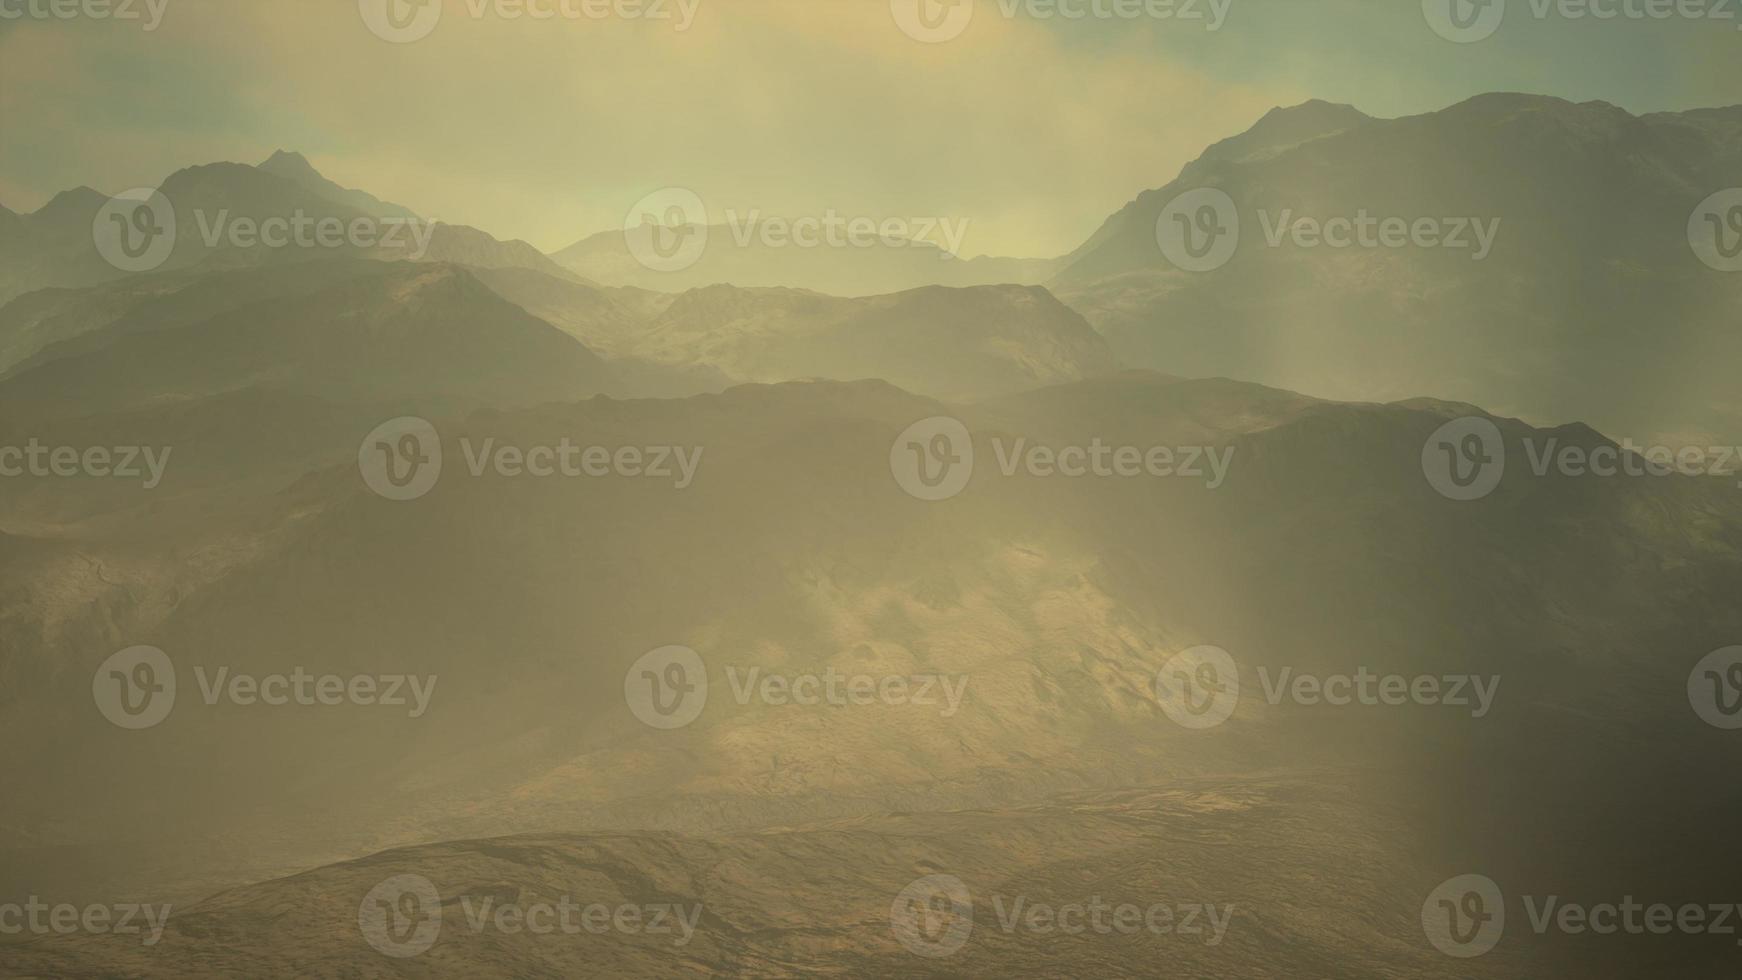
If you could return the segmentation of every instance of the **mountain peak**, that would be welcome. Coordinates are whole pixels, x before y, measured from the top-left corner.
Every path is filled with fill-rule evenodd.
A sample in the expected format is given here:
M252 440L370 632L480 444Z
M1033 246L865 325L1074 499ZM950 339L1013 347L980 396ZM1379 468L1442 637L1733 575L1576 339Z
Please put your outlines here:
M88 186L82 185L59 193L36 211L32 213L34 217L47 218L71 214L85 214L103 206L109 200L108 196Z
M1351 105L1314 98L1293 106L1272 108L1259 122L1258 126L1293 125L1309 124L1313 126L1328 125L1349 125L1372 118Z
M1631 113L1606 101L1596 100L1576 103L1559 97L1528 93L1510 92L1494 92L1477 95L1442 110L1445 114L1463 114L1493 116L1511 116L1523 112L1545 112L1569 118L1607 118L1632 119Z
M1373 121L1371 117L1350 105L1315 99L1294 106L1273 108L1248 130L1211 146L1197 164L1236 160L1252 156L1274 153Z
M385 201L365 192L344 187L328 178L314 167L301 152L279 149L254 169L294 183L328 200L373 216L417 219L417 214L402 206Z
M258 169L284 176L294 178L313 176L317 178L321 176L304 155L299 152L280 149L258 165Z

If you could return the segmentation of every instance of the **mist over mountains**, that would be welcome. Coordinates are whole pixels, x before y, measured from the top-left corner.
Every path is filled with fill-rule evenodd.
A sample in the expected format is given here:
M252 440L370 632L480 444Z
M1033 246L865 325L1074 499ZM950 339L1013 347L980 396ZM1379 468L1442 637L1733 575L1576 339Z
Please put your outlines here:
M1340 398L1385 400L1430 392L1544 422L1585 421L1611 433L1644 439L1735 440L1742 429L1742 406L1724 373L1742 357L1735 325L1742 300L1736 279L1704 266L1689 245L1689 217L1708 196L1732 184L1742 160L1742 107L1633 116L1611 105L1496 93L1419 117L1379 121L1344 107L1314 104L1273 112L1249 132L1213 147L1166 186L1139 195L1071 256L1049 286L1100 329L1126 363L1191 375L1229 375ZM1358 217L1482 221L1497 230L1484 256L1474 228L1461 236L1465 247L1299 247L1291 233L1273 248L1274 229L1285 220ZM1237 208L1239 247L1219 269L1194 274L1172 267L1157 248L1157 224L1169 202L1200 187L1223 191Z
M553 255L470 228L437 223L425 244L409 231L395 245L337 249L208 247L195 220L184 219L167 268L301 260L314 253L451 262L488 270L527 270L583 285L678 294L709 286L798 289L838 296L896 294L927 286L1042 284L1095 326L1122 365L1192 376L1230 376L1346 399L1384 401L1432 393L1549 424L1582 421L1633 438L1720 441L1742 438L1742 412L1723 368L1738 358L1736 282L1702 265L1688 243L1688 217L1742 165L1742 108L1632 115L1611 105L1497 93L1421 116L1386 120L1320 101L1271 112L1250 130L1210 147L1171 182L1135 197L1074 252L1049 260L958 259L923 241L877 241L870 247L770 246L756 227L773 216L733 211L741 226L713 225L696 260L677 270L647 268L616 230L594 234ZM301 155L281 150L258 167L221 163L172 174L161 189L181 213L260 220L277 214L419 222L410 210L324 179ZM116 276L90 249L89 224L106 198L79 187L32 214L0 217L0 252L13 257L2 298L39 285L86 285ZM1164 210L1181 195L1205 189L1226 192L1233 204L1241 243L1222 266L1198 273L1177 268L1157 243ZM1339 218L1368 221L1369 246L1337 247L1296 236L1302 219L1319 224ZM1437 221L1443 247L1394 247L1378 243L1379 221ZM823 358L812 372L793 364L789 376L843 376ZM698 225L655 226L675 241L704 232ZM613 310L579 314L545 308L568 324ZM739 380L773 380L747 363ZM619 293L620 305L664 304Z
M1741 868L1722 846L1742 805L1721 667L1695 668L1742 637L1742 458L1703 473L1656 471L1635 438L1703 449L1741 440L1739 284L1690 247L1690 218L1742 170L1742 107L1635 116L1609 105L1500 94L1390 121L1322 101L1274 111L1114 213L1081 248L1053 260L957 259L922 239L864 247L740 246L724 224L681 269L651 268L636 235L692 239L704 225L633 221L550 255L329 181L298 153L180 169L156 189L176 219L160 263L129 273L104 254L111 198L81 187L26 215L0 209L0 449L0 585L0 782L30 790L0 795L0 901L171 903L159 942L112 935L0 935L0 976L1561 976L1726 976L1737 950L1726 935L1533 931L1526 901L1730 904ZM1430 927L1438 888L1476 871L1505 890L1506 936L1467 960ZM1009 908L1129 905L1151 925L1113 936L1042 929ZM637 926L537 935L528 908L633 909ZM334 245L273 244L258 232L293 215L344 230ZM1375 244L1325 245L1335 218L1371 233ZM653 908L686 928L651 930Z

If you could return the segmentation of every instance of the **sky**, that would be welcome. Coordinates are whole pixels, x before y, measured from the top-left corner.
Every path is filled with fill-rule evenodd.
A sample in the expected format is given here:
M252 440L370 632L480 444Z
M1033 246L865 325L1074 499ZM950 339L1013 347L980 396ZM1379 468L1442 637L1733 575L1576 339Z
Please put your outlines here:
M279 148L301 151L327 176L447 222L469 224L552 251L622 223L637 201L667 186L692 189L718 213L966 220L965 253L1042 257L1070 252L1139 191L1166 184L1209 144L1248 128L1269 109L1320 97L1384 117L1433 111L1486 91L1519 91L1610 102L1637 113L1742 103L1742 1L1680 0L1713 6L1717 16L1630 17L1655 0L1496 0L1501 19L1475 22L1482 40L1453 40L1435 31L1435 7L1472 0L966 0L968 15L932 0L438 0L421 12L403 0L0 0L0 203L22 213L79 184L111 193L157 183L184 166L223 160L256 164Z

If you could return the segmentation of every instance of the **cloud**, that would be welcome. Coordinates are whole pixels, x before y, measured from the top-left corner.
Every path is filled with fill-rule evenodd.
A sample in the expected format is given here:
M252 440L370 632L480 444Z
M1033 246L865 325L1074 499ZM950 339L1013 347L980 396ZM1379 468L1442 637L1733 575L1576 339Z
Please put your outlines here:
M155 183L182 166L222 159L256 162L280 147L302 150L331 177L448 221L468 223L551 250L619 223L630 204L660 186L692 187L714 207L796 217L829 211L851 216L967 219L969 254L1055 255L1077 246L1110 213L1143 189L1163 185L1207 145L1247 127L1271 107L1321 95L1372 106L1398 86L1375 82L1397 68L1396 49L1369 66L1347 56L1321 69L1300 67L1315 48L1349 49L1353 27L1399 33L1436 59L1461 55L1408 18L1379 19L1359 0L1327 3L1338 23L1261 0L1236 1L1230 22L1215 34L1176 22L1066 22L1002 17L984 0L969 30L947 44L919 44L899 31L886 0L703 0L689 31L642 20L505 17L491 0L447 0L433 33L410 44L387 43L367 30L356 0L237 4L230 0L174 0L156 32L100 22L16 22L0 35L0 114L10 131L40 135L0 144L0 185L14 209L34 207L63 187L83 183L110 190ZM1418 111L1433 108L1434 86L1417 80ZM1273 70L1292 27L1291 72ZM1447 86L1447 103L1467 94L1461 81Z

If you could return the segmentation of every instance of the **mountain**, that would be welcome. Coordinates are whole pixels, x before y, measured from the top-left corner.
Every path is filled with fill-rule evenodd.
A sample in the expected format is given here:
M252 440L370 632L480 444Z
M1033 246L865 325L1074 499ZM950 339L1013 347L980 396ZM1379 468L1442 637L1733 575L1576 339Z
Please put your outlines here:
M1707 268L1689 246L1689 218L1706 197L1731 185L1742 162L1742 108L1634 116L1611 105L1496 93L1422 116L1383 120L1319 102L1272 113L1250 132L1213 147L1166 186L1139 195L1066 260L1050 288L1094 323L1125 362L1181 374L1234 376L1339 398L1389 401L1427 392L1550 424L1582 419L1618 436L1703 445L1742 439L1742 404L1723 367L1742 357L1742 338L1731 326L1742 311L1742 280ZM1240 243L1225 265L1201 273L1175 268L1158 245L1157 223L1170 201L1203 187L1227 193L1237 208ZM1282 220L1374 219L1476 219L1493 231L1489 254L1480 256L1476 231L1449 220L1437 226L1469 247L1300 247Z
M0 304L34 288L82 285L118 278L122 273L99 257L92 243L92 225L100 208L106 203L109 197L86 186L59 193L35 212L14 216L13 220L0 219Z
M659 312L633 300L623 302L625 290L608 291L569 276L557 277L526 268L491 268L477 270L478 277L505 298L570 333L595 351L614 356L630 355L638 350L644 335Z
M501 241L483 231L469 226L437 223L425 254L419 260L461 264L483 269L529 269L562 279L575 279L574 274L558 265L528 243L519 240ZM381 200L366 192L342 187L319 173L301 153L280 150L258 165L258 169L295 182L326 200L367 215L422 222L426 220L407 208ZM377 257L395 258L394 252L383 250Z
M182 498L203 470L176 471L121 520L63 517L52 497L1 498L7 663L0 670L0 734L13 746L3 777L49 790L0 801L0 821L24 842L0 858L40 889L176 901L405 844L523 833L674 832L703 838L884 814L1068 806L1060 797L1204 784L1207 807L1278 771L1360 781L1359 811L1411 815L1375 842L1376 893L1402 895L1476 865L1550 888L1680 895L1733 870L1698 843L1727 824L1739 792L1699 776L1735 765L1735 745L1688 710L1689 667L1742 632L1742 508L1730 480L1538 478L1519 465L1479 504L1447 501L1421 477L1427 437L1467 405L1331 403L1253 385L1128 373L965 405L936 403L878 382L753 385L677 401L590 400L432 416L448 463L433 491L410 504L377 498L359 479L356 448L368 426L336 427L322 455L292 412L267 412L216 397L179 406L122 399L117 414L28 429L69 445L98 433L178 448L192 468L225 459L231 478L192 504ZM281 673L436 677L428 711L273 708L202 699L216 669L256 678ZM1281 672L1501 677L1493 709L1272 704L1261 692ZM1234 454L1220 477L1068 478L1000 472L1018 437L1029 446L1200 446ZM92 675L110 653L143 642L168 652L183 685L171 716L145 734L116 729L91 709ZM700 448L693 476L531 478L468 462L491 449L554 446ZM1176 653L1206 643L1232 652L1249 692L1227 724L1206 733L1175 725L1154 698L1154 680ZM975 473L959 498L930 504L905 494L890 473L891 446L916 419L957 416L974 436ZM666 732L641 723L624 700L625 678L643 653L674 643L699 652L712 690L694 724ZM737 693L757 677L829 674L959 681L958 701L805 707ZM1588 428L1543 432L1497 418L1509 446L1550 437L1588 450L1609 443ZM300 479L256 486L249 474L291 446L315 460ZM1331 815L1319 830L1290 822L1275 833L1325 846L1348 823ZM1219 850L1268 849L1272 840L1224 825ZM230 426L254 435L235 463L212 432ZM998 882L1022 876L1015 856L975 874ZM408 368L363 362L390 393ZM937 830L958 842L979 817ZM254 399L301 394L256 384ZM809 871L830 880L852 861Z
M482 269L524 269L561 279L584 282L581 278L559 266L528 243L519 240L501 241L482 231L468 226L443 224L434 226L427 251L421 261L456 263ZM386 252L381 257L394 258L393 252Z
M907 389L948 398L973 399L1113 372L1115 363L1101 338L1078 316L1040 287L988 286L959 289L927 287L892 295L853 300L787 289L747 290L719 286L682 293L659 317L640 348L647 357L660 363L699 361L717 364L735 379L765 382L807 377L843 378L880 377Z
M295 297L275 297L265 288L251 301L205 319L195 315L171 326L128 318L79 338L74 351L60 346L6 378L0 401L12 418L53 418L102 413L256 387L293 391L329 400L353 403L421 399L501 406L572 397L610 389L609 369L599 357L560 331L504 301L461 268L436 264L371 268ZM270 269L231 286L242 294L275 276Z
M90 219L101 205L107 201L107 196L87 186L81 186L58 194L36 211L22 217L22 222L31 232L57 244L88 234Z
M664 366L629 356L604 356L497 295L464 267L428 263L404 264L351 259L144 274L84 290L39 290L0 308L0 447L45 440L62 445L181 446L179 477L161 492L144 496L117 481L3 481L0 491L16 519L72 522L108 510L159 507L182 497L207 504L233 480L244 479L258 492L281 490L327 457L333 442L355 441L381 422L398 416L495 410L602 394L619 397L676 397L725 388L726 378L706 366Z
M345 258L452 263L484 268L528 268L559 278L578 279L525 242L499 240L476 228L425 221L406 209L360 191L345 189L322 176L299 154L280 151L257 167L228 162L189 167L170 175L158 189L174 213L175 245L146 271L233 268ZM59 194L42 209L13 223L0 223L0 305L33 289L82 287L116 280L128 274L98 251L93 225L110 198L88 187Z
M800 247L795 244L770 244L760 235L761 224L745 219L745 225L692 225L667 230L664 234L705 237L705 248L691 265L670 271L651 268L636 258L623 231L600 232L555 253L552 258L570 271L600 283L674 293L718 284L770 288L785 287L849 297L885 294L934 285L962 287L982 285L1039 283L1056 269L1052 261L987 257L960 259L932 242L897 238L856 247L849 244Z
M625 287L606 291L515 270L481 277L509 299L577 336L592 348L674 367L706 365L733 381L769 383L810 378L847 380L874 376L912 391L945 398L970 399L1106 374L1117 367L1104 341L1082 318L1039 287L993 286L954 289L930 286L887 296L848 298L786 288L749 289L723 285L694 289L674 297Z
M171 176L160 189L180 213L192 214L216 225L221 214L229 219L248 218L256 221L302 213L318 218L336 218L348 224L386 209L383 224L370 226L370 238L344 242L336 248L239 248L222 241L218 247L227 251L251 251L256 259L264 257L305 259L322 255L347 254L379 259L454 263L485 268L524 267L560 277L571 276L531 246L521 241L503 242L473 227L427 222L391 205L383 205L370 195L338 188L311 171L295 167L280 156L272 171L230 163L188 169ZM204 257L211 250L192 228L179 228L176 257L183 265ZM285 171L301 175L292 180L280 175Z
M402 206L382 201L369 193L342 187L319 173L301 153L280 150L258 165L257 169L294 182L328 200L345 206L357 212L378 217L395 217L405 219L422 219L416 213Z
M927 284L864 296L710 280L678 291L563 271L474 230L439 231L417 263L371 248L207 247L197 219L308 212L350 221L388 204L329 185L291 155L180 171L163 190L192 216L163 267L122 277L89 264L99 192L80 189L1 226L0 393L0 782L0 797L0 902L173 902L162 944L115 936L0 935L0 976L582 976L1721 976L1735 964L1734 935L1536 933L1537 903L1732 903L1742 863L1721 847L1742 812L1742 745L1703 704L1706 659L1742 637L1742 503L1737 476L1578 476L1536 458L1637 461L1618 442L1633 433L1716 439L1735 416L1736 287L1688 248L1688 215L1742 163L1742 111L1633 116L1613 107L1500 94L1411 119L1379 120L1324 102L1274 112L1113 216L1047 283ZM1482 260L1443 249L1268 247L1268 219L1375 215L1503 219ZM1448 959L1423 933L1437 887L1470 873L1490 876L1508 896L1505 940L1480 959ZM1190 274L1163 254L1169 201L1207 187L1236 201L1245 245L1216 269ZM1074 904L1226 909L1227 934L1073 934L1011 910ZM501 925L537 904L700 907L684 945L628 927L559 937ZM836 286L900 281L915 250L797 250L702 259ZM1495 432L1508 464L1486 496L1461 501L1427 475L1453 424ZM360 919L439 914L440 940L404 960L372 948ZM972 912L959 952L905 948L891 917L916 916L922 947ZM141 450L146 478L96 476L90 455ZM373 470L380 457L429 481L398 499ZM432 882L433 906L376 890L405 874ZM964 909L910 883L953 876L973 892ZM117 669L117 650L160 649L168 671ZM426 419L426 439L384 439L383 421ZM23 447L80 461L20 473ZM130 697L167 712L136 731ZM1189 209L1188 231L1226 218Z
M132 277L103 285L78 289L50 288L29 292L0 307L0 377L43 350L112 323L139 305L160 296L173 295L190 285L197 277L186 274L168 274L154 277Z
M1236 161L1277 154L1311 141L1351 129L1374 120L1352 106L1315 99L1294 107L1273 109L1248 131L1215 144L1205 151L1200 162L1212 160Z
M1300 976L1305 962L1324 975L1360 977L1445 976L1447 960L1423 939L1418 906L1445 874L1439 855L1396 846L1410 835L1401 813L1359 805L1373 789L1357 780L1268 777L1221 784L1186 782L1163 789L1077 794L1046 805L875 817L708 838L666 834L545 834L444 843L396 850L232 890L171 913L159 944L146 948L134 937L44 940L12 951L19 969L57 976L172 974L187 978L294 975L515 976L834 976L851 978L978 976ZM1458 975L1474 979L1533 976L1625 977L1627 970L1680 968L1679 976L1718 975L1733 950L1714 940L1669 954L1636 937L1616 936L1601 944L1569 941L1509 947L1458 964ZM421 878L442 905L413 908L411 920L434 928L365 934L359 922L374 898L397 896ZM959 881L961 905L922 906L919 917L901 900L933 874ZM1314 874L1278 875L1277 867L1312 867ZM626 910L617 927L597 928L618 909Z

